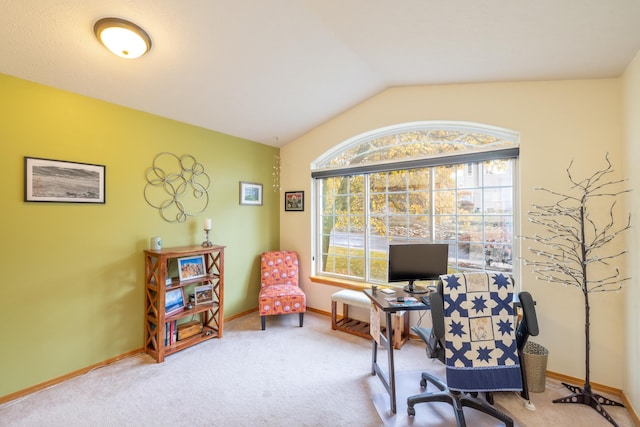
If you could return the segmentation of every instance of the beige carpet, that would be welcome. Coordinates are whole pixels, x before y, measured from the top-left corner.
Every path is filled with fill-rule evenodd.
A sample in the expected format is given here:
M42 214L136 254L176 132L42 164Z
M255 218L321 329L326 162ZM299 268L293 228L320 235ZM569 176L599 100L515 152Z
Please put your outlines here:
M168 357L164 364L157 364L147 355L136 355L48 389L0 406L0 426L332 426L380 427L385 426L446 426L454 418L449 406L442 404L422 404L416 406L416 416L412 418L406 416L406 397L420 392L419 381L421 371L442 372L439 363L427 359L421 341L410 342L395 353L398 376L398 414L390 414L388 397L378 378L370 375L371 345L367 340L331 330L329 317L307 312L303 329L297 326L298 315L269 318L266 331L261 331L259 316L252 314L226 323L224 338L212 340ZM550 381L545 393L531 394L537 410L528 412L514 393L496 394L496 403L514 417L518 426L611 426L592 409L581 405L560 405L551 403L551 399L567 395L567 390ZM612 408L610 412L620 426L633 426L631 419L623 408ZM474 414L470 409L468 427L499 425Z
M582 405L561 405L552 403L553 399L566 396L571 393L558 382L553 380L547 380L547 386L544 393L530 393L530 397L536 408L533 412L525 409L521 398L513 393L495 393L495 406L512 417L516 426L598 426L613 426L592 409ZM410 371L400 373L398 377L398 406L397 414L393 415L390 411L388 394L382 393L375 394L373 398L375 407L384 423L384 427L402 427L406 426L421 427L456 426L455 416L450 405L443 403L424 403L415 405L416 417L409 417L406 412L406 398L422 392L419 385L422 371ZM469 427L491 427L504 425L491 417L469 408L464 408L465 418ZM625 408L611 408L608 412L612 416L619 426L635 426ZM433 373L441 371L436 366L430 366L428 370Z

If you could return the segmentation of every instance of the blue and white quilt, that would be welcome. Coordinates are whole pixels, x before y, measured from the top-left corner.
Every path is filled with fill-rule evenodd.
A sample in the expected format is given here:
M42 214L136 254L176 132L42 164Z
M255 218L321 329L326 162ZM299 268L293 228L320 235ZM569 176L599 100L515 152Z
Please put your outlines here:
M446 363L447 385L452 390L471 392L522 390L522 382L515 335L515 319L513 305L513 283L511 278L500 273L480 273L455 274L442 276L445 319Z

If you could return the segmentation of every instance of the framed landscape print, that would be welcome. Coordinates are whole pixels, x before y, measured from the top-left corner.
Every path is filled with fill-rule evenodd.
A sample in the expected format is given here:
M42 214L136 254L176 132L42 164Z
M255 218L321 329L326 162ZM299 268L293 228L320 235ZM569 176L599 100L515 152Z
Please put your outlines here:
M290 192L285 192L285 211L304 211L304 191L292 191Z
M262 184L244 182L240 181L240 205L263 205L262 198L263 188Z
M77 203L105 203L105 166L101 165L28 157L24 157L24 202L54 202Z
M213 302L213 287L211 284L198 286L194 287L195 303L196 305L205 304L209 304Z
M167 317L173 314L178 313L184 310L185 306L183 292L181 287L176 289L168 290L165 295L165 313Z
M186 257L178 259L178 270L180 282L181 281L203 277L207 274L206 273L204 262L204 255L195 255L197 256Z

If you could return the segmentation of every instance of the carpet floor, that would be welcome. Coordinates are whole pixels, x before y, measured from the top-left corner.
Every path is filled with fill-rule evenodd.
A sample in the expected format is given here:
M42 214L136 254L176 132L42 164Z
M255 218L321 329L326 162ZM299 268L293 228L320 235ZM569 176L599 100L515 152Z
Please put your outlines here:
M298 328L298 315L269 317L266 331L260 330L260 317L254 313L225 323L224 338L208 341L170 356L161 365L145 354L135 355L19 399L0 405L0 426L23 427L48 426L203 426L254 427L258 426L361 427L441 426L454 425L452 408L445 404L418 404L414 418L406 415L406 397L420 393L420 371L426 370L440 377L445 371L439 362L427 359L422 341L408 341L395 355L398 390L398 412L394 415L389 412L389 396L377 377L371 375L371 341L331 329L329 317L307 312L303 328ZM568 395L567 389L548 379L545 393L532 393L531 398L537 409L533 411L525 409L521 400L513 393L495 394L496 405L513 417L517 426L612 426L592 409L583 405L563 405L551 403L552 399ZM611 408L610 413L620 427L631 427L634 423L625 408ZM493 420L469 410L467 426L498 426ZM384 367L385 355L380 353L379 358Z

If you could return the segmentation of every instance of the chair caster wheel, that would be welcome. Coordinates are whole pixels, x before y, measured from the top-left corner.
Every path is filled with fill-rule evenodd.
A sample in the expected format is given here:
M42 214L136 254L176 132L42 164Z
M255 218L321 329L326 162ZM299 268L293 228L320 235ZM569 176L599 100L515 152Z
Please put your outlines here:
M420 384L421 388L426 388L427 384L427 383L426 379L422 378L424 379L421 379Z
M415 408L411 407L408 407L407 410L408 415L411 416L415 416Z

